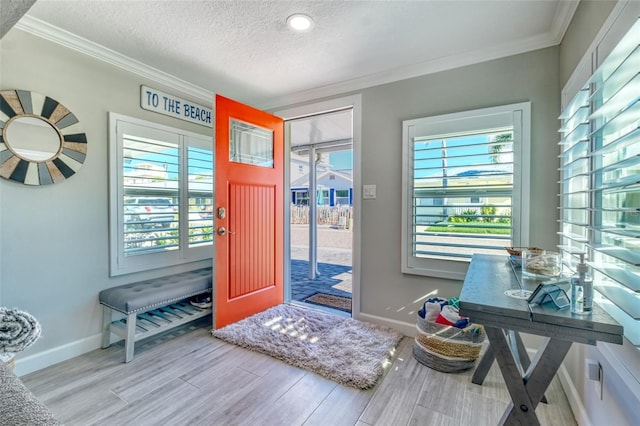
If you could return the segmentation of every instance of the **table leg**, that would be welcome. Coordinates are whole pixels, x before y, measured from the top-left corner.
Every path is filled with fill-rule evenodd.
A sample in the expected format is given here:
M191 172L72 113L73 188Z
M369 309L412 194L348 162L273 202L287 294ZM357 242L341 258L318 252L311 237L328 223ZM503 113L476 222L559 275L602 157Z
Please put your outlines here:
M571 346L573 342L550 338L538 351L525 375L526 385L531 397L534 401L540 401L546 390L556 374Z
M485 352L480 360L476 369L473 374L471 382L475 384L482 385L495 359L495 355L493 351L492 347L489 343Z
M514 332L515 336L516 345L518 349L518 353L520 361L522 368L526 371L529 367L531 363L528 353L520 335L518 332ZM547 400L544 394L541 399L541 402L546 404Z
M495 355L490 344L489 344L485 352L480 360L476 369L472 377L471 382L475 384L482 385L495 359ZM514 331L509 334L514 335L514 339L516 343L519 359L522 367L525 371L529 367L531 362L521 337L519 333ZM548 399L543 395L541 402L546 404Z
M523 377L514 358L504 333L502 329L485 326L486 332L512 400L504 414L500 420L499 425L510 424L539 425L535 410L543 395L558 369L570 347L572 342L553 339L549 339L537 353L533 361L525 373Z

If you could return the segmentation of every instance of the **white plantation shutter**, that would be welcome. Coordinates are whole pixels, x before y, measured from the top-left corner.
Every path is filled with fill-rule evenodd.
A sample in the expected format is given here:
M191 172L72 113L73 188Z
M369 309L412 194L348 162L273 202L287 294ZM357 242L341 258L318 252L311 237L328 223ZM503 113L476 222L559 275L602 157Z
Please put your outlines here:
M111 276L212 258L211 250L213 239L213 145L212 138L116 114L110 114L110 193L111 205L110 214Z
M213 177L213 154L212 147L205 148L188 145L188 194L189 216L188 220L189 224L189 247L195 247L201 245L211 245L213 241L213 194L212 189L214 184Z
M445 259L455 257L470 259L473 253L504 253L504 246L511 246L511 224L513 181L513 127L508 127L487 132L433 139L425 138L414 138L413 149L413 186L412 217L414 249L413 254L417 257L438 258ZM496 136L506 136L506 138L496 142ZM490 231L504 231L499 235ZM501 147L494 152L496 146ZM472 233L482 231L487 233Z
M627 34L565 108L560 118L562 122L561 132L561 247L567 265L571 268L575 263L577 253L586 253L594 272L594 282L597 302L624 326L625 337L636 347L640 347L640 22L636 22Z
M475 253L503 254L506 246L520 245L527 239L523 233L527 219L526 210L528 191L528 167L530 104L524 103L407 121L403 122L403 240L402 264L403 272L454 279L463 279L467 263Z
M180 162L180 145L177 135L157 132L154 139L137 136L143 132L128 125L122 136L122 145L123 165L122 176L123 194L124 256L142 255L159 251L174 250L179 248L177 235L179 227L180 204L179 197L179 179L172 177L178 174Z

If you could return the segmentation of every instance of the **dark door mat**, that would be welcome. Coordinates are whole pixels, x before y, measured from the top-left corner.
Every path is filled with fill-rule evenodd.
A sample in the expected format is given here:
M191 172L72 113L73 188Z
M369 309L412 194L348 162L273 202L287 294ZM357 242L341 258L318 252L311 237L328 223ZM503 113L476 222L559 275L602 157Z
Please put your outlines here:
M324 306L343 311L351 313L352 309L352 302L351 298L344 297L320 292L317 292L312 295L304 299L303 302L309 303L317 305Z

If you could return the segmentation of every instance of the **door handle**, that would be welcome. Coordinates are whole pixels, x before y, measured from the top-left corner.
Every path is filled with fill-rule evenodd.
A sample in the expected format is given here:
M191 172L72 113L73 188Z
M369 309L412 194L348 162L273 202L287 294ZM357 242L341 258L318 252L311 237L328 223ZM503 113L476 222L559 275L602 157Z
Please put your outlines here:
M229 234L235 234L235 232L227 230L226 228L221 226L217 230L218 235L223 236Z

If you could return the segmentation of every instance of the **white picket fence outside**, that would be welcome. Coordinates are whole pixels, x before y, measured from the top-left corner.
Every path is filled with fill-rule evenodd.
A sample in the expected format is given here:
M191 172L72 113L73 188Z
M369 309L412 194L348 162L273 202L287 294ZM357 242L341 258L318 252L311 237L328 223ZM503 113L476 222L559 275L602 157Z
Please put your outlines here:
M318 225L329 225L347 229L350 227L353 211L351 206L317 206L317 221ZM309 224L309 206L291 205L291 224Z

